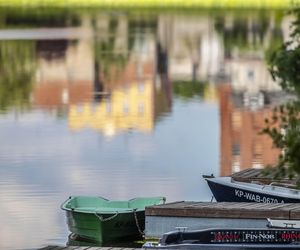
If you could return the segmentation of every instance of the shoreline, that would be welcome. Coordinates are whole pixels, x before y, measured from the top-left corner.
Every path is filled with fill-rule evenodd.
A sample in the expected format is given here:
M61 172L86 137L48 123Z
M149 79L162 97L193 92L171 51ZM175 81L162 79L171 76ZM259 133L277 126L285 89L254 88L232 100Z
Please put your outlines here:
M0 0L0 7L23 7L27 8L44 7L52 7L75 8L79 7L90 8L105 8L118 9L123 8L127 9L136 8L181 8L218 9L288 9L300 6L300 0L291 0L287 1L277 0L217 0L219 1L211 0L204 1L200 0L189 0L185 1L177 0L167 0L163 1L159 0L145 0L141 1L137 0L116 0L112 1L108 0L47 0L12 0L8 1L4 0Z

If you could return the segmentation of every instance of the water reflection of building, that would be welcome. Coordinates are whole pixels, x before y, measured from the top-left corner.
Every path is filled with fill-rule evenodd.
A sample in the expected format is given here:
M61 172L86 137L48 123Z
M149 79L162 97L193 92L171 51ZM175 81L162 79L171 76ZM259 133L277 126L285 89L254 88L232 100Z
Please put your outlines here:
M191 81L200 80L208 82L211 90L218 89L219 95L221 143L221 175L228 175L236 171L251 167L260 168L268 164L276 164L279 151L273 148L272 140L268 136L259 134L265 125L264 120L273 114L268 105L274 106L285 99L277 83L273 81L265 63L265 53L272 47L274 42L280 44L283 34L287 32L275 21L275 16L272 14L267 16L259 16L235 17L231 15L215 18L207 16L198 17L194 16L172 18L172 16L159 18L158 35L163 45L167 49L169 57L169 74L171 79L186 79Z
M71 45L66 41L61 41L51 42L51 48L47 47L45 41L43 47L38 47L40 55L46 55L48 57L40 56L38 60L38 68L36 74L36 82L33 94L33 104L43 108L53 109L64 106L68 106L69 104L92 100L93 82L93 59L88 41L86 40L81 40L77 42L76 46ZM56 42L60 48L59 43L68 44L61 56L53 57L53 54L58 54L57 47L52 47Z
M38 40L36 45L37 55L37 60L36 81L32 96L33 100L33 104L39 107L50 109L54 109L69 105L69 104L92 100L92 96L94 75L93 64L94 66L93 53L90 41L90 36L85 36L92 33L91 27L88 20L84 19L82 21L81 27L77 28L82 32L83 36L73 40Z
M287 30L282 30L280 26L275 26L273 16L264 27L256 21L250 18L244 23L247 28L245 35L240 34L239 37L245 37L246 40L243 47L229 44L225 56L225 70L230 76L230 84L226 84L219 87L220 99L221 135L221 175L229 175L234 172L248 168L262 168L268 165L276 165L280 151L273 146L273 141L269 136L260 134L265 125L265 119L272 117L272 107L285 102L291 98L281 90L277 82L273 80L267 68L265 60L265 54L268 49L272 47L272 42L278 42ZM231 36L240 32L232 25L225 31L230 34L230 29L233 31ZM276 35L272 41L270 33ZM236 27L242 25L235 22Z
M263 55L259 56L250 56L240 55L233 58L226 60L226 64L227 70L231 77L231 84L235 92L241 92L255 95L261 91L272 92L276 91L280 91L279 85L272 79L271 75L268 70Z
M49 109L60 109L64 107L65 115L69 117L69 127L76 130L86 127L97 129L108 135L121 131L132 129L148 132L152 130L157 116L170 108L170 92L169 83L164 76L156 78L156 43L153 35L138 32L131 34L128 24L124 18L113 22L114 34L111 34L111 20L107 18L99 18L95 30L100 36L95 34L94 39L80 39L75 42L63 40L49 43L45 41L39 41L37 48L38 60L37 81L32 95L33 105ZM85 25L85 29L92 29L91 24ZM127 45L129 38L131 44L130 49ZM158 106L165 106L168 108L156 107Z
M222 41L215 28L215 19L209 16L182 16L178 17L172 16L164 16L159 18L158 29L158 38L161 42L168 52L169 70L170 78L173 80L196 80L207 81L210 76L217 75L223 67L224 57L224 50Z
M273 147L273 143L270 137L266 135L260 135L261 130L265 127L265 118L270 118L272 115L272 109L262 107L261 109L253 110L243 107L243 95L241 94L234 97L232 85L226 84L219 86L220 106L221 130L221 175L229 175L234 172L252 167L261 168L267 164L276 164L279 151Z
M221 141L221 175L229 175L234 172L249 168L262 168L267 165L275 165L279 154L279 150L274 148L272 140L269 136L260 134L265 125L265 119L272 117L272 110L270 106L275 106L278 99L271 97L274 96L282 95L279 85L273 81L264 61L264 56L263 51L252 51L252 54L248 49L247 53L238 51L225 60L226 70L229 74L231 79L230 85L226 84L219 87L220 99Z
M152 82L148 80L143 82L135 83L115 89L111 92L110 96L99 103L86 103L79 105L71 105L69 113L69 124L72 129L81 129L87 127L100 130L106 135L113 135L118 131L125 131L131 129L135 129L147 132L153 129L154 116L153 109L153 86Z
M66 50L61 52L61 56L51 57L47 52L40 53L39 65L37 75L38 83L35 88L33 97L35 104L48 107L65 105L69 110L70 127L76 129L91 127L110 134L127 129L135 128L139 130L150 131L159 115L171 110L171 82L180 80L209 82L205 88L204 97L208 101L216 101L216 90L219 89L219 96L221 119L221 129L222 173L228 175L231 171L255 166L259 167L275 161L277 154L272 147L271 139L258 135L264 124L264 117L271 115L266 105L270 104L275 105L281 98L270 99L273 93L281 93L278 85L271 79L265 64L264 54L271 48L274 41L278 43L286 32L287 27L275 22L274 14L266 16L248 17L243 19L230 16L214 18L209 16L183 16L161 15L156 19L150 18L146 21L140 22L137 17L131 19L123 15L114 17L100 16L89 22L84 22L84 27L94 33L93 39L88 40L80 39L75 42L61 43L57 48ZM95 98L95 92L106 92L106 97ZM38 48L44 51L47 44L43 42Z

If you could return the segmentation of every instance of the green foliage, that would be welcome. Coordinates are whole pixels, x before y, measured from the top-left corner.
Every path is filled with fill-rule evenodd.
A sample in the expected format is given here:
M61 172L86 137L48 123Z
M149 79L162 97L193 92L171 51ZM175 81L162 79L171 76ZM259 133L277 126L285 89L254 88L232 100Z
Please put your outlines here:
M176 81L174 82L173 83L173 89L175 96L177 96L183 99L184 100L188 100L198 96L202 97L204 92L205 84L193 81Z
M275 16L275 24L272 29L270 42L267 43L268 48L265 48L266 41L264 41L266 32L270 29L270 11L260 10L262 11L240 12L227 13L227 15L218 15L216 19L215 26L217 31L223 39L225 51L227 55L230 55L234 49L238 49L241 53L246 53L252 50L259 50L264 49L268 55L270 49L278 48L280 44L281 46L283 40L282 38L280 26L281 25L283 12L281 11L276 11L272 12L272 15ZM230 27L226 27L226 16L232 16L233 19ZM249 32L251 32L253 38L249 40ZM251 16L251 19L248 17Z
M36 66L35 63L35 46L34 42L30 41L2 41L0 44L0 111L5 111L11 108L23 109L29 107L30 101L30 94L32 90L32 80L34 76Z
M273 110L273 116L269 119L265 119L266 126L261 133L269 135L273 139L273 143L275 147L279 148L281 152L275 169L271 169L275 174L275 179L279 179L286 178L294 179L300 185L300 121L299 117L300 105L299 100L285 104L281 105Z
M116 32L119 24L117 19L112 18L109 23L109 36L104 39L100 39L97 37L95 37L94 46L95 57L95 61L101 68L101 70L107 80L110 81L115 78L115 76L121 73L126 65L129 58L129 52L131 48L126 48L125 51L120 51L116 50L116 40L117 36ZM111 71L112 66L115 66L116 72ZM97 31L96 23L93 23L95 31Z
M294 179L300 187L300 98L300 45L299 41L300 33L300 10L295 10L296 21L293 24L293 30L290 37L290 41L286 42L278 49L271 54L269 58L270 71L274 80L277 80L284 91L296 94L297 100L289 102L273 109L273 117L265 120L266 126L261 133L269 135L272 139L275 147L281 150L281 152L276 165L272 170L275 174L275 178L280 179L287 178Z
M33 7L37 8L48 7L75 7L79 8L86 7L94 8L98 7L105 8L151 8L209 8L228 8L230 9L235 8L244 9L259 8L257 9L266 8L290 8L294 4L299 4L299 0L288 1L276 0L263 1L243 0L208 0L204 1L198 0L188 0L184 1L180 0L163 0L165 1L157 0L118 0L110 1L88 0L19 0L0 0L0 6L17 7Z
M23 28L48 27L56 27L79 26L80 22L78 11L72 9L56 8L24 8L18 7L20 8L0 8L0 27L5 28Z
M272 77L276 80L278 80L283 89L287 91L291 91L295 93L299 98L300 94L300 75L299 71L300 67L300 39L299 41L300 35L300 9L298 9L293 11L296 17L296 19L292 24L293 29L290 36L290 40L285 43L278 49L273 52L268 59L269 60L270 70Z

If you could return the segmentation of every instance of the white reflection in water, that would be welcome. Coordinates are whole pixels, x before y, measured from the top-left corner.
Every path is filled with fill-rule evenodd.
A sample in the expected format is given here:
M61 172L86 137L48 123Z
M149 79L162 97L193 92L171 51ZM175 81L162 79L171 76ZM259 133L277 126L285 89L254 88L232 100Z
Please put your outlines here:
M206 185L201 179L201 174L217 173L218 151L218 122L217 107L199 102L193 102L186 104L179 101L174 105L174 116L166 117L164 121L158 124L154 132L146 134L135 131L128 133L122 133L108 139L96 131L86 130L78 132L71 132L68 128L66 121L58 120L51 115L36 111L30 114L23 114L17 119L0 119L1 124L0 135L2 142L0 146L0 221L7 226L1 228L1 237L6 239L0 243L2 249L34 248L49 244L65 244L68 233L63 212L60 209L60 205L69 195L94 195L101 196L111 199L127 199L140 196L165 196L167 201L186 200L210 200L210 193Z
M41 245L42 242L46 242L50 234L53 237L58 237L61 233L62 230L59 224L57 213L57 198L48 195L40 196L35 193L39 190L37 188L25 190L25 186L21 184L17 184L13 185L1 185L0 194L1 199L0 206L0 220L2 225L0 228L0 233L1 237L0 244L0 249L24 249L24 247L33 249Z

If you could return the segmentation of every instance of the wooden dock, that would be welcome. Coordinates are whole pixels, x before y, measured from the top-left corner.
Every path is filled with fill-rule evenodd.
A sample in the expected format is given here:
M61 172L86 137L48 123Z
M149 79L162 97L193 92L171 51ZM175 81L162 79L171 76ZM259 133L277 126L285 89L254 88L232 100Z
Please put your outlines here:
M176 230L179 227L184 227L190 230L198 230L212 228L229 228L233 229L244 228L266 228L267 218L289 220L300 220L300 204L296 203L287 203L283 204L265 203L225 202L207 202L185 201L176 202L146 207L146 217L145 236L146 240L150 238L153 239L159 239L164 233ZM140 250L143 248L113 247L74 246L48 246L40 249L41 250L127 250Z
M264 184L269 184L272 182L274 182L274 174L275 173L271 172L267 174L262 170L264 169L248 169L232 174L231 176L235 181L248 182L258 182ZM295 183L296 182L290 179L286 178L280 181L282 183L290 184L294 185Z
M300 220L300 204L295 203L285 204L257 203L227 202L195 202L184 201L152 206L146 208L146 226L145 233L146 237L153 238L159 237L166 232L176 230L176 227L186 227L191 230L213 228L265 228L267 223L267 218L289 220Z
M178 217L194 217L217 218L252 219L271 218L273 219L300 220L300 204L296 203L275 204L273 203L260 203L228 202L177 202L147 207L146 212L146 216L155 216Z

